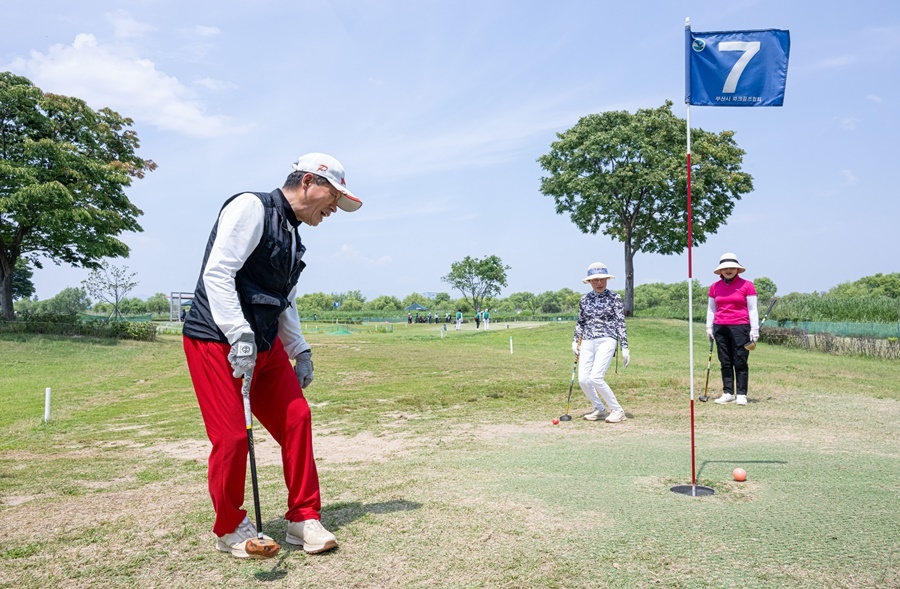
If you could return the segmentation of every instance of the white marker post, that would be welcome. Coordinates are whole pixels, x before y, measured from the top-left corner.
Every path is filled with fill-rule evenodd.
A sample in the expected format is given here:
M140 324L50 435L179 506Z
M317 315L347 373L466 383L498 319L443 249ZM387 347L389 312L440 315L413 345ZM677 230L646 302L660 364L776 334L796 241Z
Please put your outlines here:
M51 392L51 388L47 387L45 390L45 400L44 421L45 423L49 422L50 416Z
M510 338L510 354L513 354L513 340L511 335Z

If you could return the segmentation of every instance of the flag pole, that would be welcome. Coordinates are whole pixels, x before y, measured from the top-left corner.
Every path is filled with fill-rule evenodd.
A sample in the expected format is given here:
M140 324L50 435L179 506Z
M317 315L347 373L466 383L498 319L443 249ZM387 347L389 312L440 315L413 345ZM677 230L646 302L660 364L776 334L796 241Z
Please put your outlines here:
M685 95L686 113L686 160L687 174L686 178L687 214L688 290L688 322L690 402L691 474L691 485L674 485L670 490L677 493L696 497L712 495L714 491L711 487L697 486L696 473L695 414L694 386L693 317L692 232L691 159L691 139L690 106L692 101L691 90L691 51L692 37L690 27L690 18L685 19L685 55L686 91Z
M691 477L692 495L696 494L695 419L694 377L693 338L692 247L692 210L691 187L691 134L690 111L690 97L686 96L686 128L687 204L687 218L688 300L689 362L690 400L691 454ZM686 47L685 55L686 63L687 88L690 88L690 61L689 48ZM690 20L688 16L685 21L686 40L689 46L690 38Z
M692 104L703 106L782 106L790 48L790 36L787 30L736 31L701 33L696 38L691 30L690 18L685 18L685 93L686 115L686 167L688 294L691 454L691 485L678 485L670 489L674 492L699 496L714 494L712 487L697 486L696 473L695 417L693 338L692 209L691 178L692 169L690 108ZM721 59L721 52L745 50L738 62L743 68L729 67ZM693 95L692 82L698 81L697 96ZM758 52L763 56L751 65L750 61ZM743 90L737 83L743 79Z

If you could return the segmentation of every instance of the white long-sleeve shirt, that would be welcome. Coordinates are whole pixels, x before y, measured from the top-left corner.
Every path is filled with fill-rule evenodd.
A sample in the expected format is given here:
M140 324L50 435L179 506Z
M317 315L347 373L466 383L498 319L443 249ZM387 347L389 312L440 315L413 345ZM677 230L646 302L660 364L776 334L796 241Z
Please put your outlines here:
M252 329L244 317L235 285L235 276L258 245L262 236L264 224L264 205L253 193L244 193L234 199L220 212L216 237L210 251L202 277L207 294L213 319L230 343L234 344L243 334L252 334ZM298 314L292 304L279 317L279 336L290 359L311 348L303 336ZM288 295L288 301L296 301L296 285ZM292 247L296 249L296 232L292 236Z

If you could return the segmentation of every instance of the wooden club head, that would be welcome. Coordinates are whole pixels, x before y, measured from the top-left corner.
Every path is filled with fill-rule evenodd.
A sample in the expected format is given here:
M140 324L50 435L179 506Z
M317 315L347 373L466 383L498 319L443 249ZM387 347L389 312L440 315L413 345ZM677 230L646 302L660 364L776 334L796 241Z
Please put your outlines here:
M281 547L278 543L273 540L256 538L253 538L246 541L245 546L245 550L252 558L263 559L273 558L277 555Z

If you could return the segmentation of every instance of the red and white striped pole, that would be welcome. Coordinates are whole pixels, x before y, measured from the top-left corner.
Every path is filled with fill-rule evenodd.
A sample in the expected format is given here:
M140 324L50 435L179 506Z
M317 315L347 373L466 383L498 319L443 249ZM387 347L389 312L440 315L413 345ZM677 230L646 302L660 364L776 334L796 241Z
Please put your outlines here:
M690 111L690 101L687 101L686 108L687 146L686 152L687 174L687 232L688 286L688 306L689 356L690 392L691 451L691 476L692 494L695 494L696 482L695 451L694 403L694 370L693 347L693 315L692 278L692 211L691 188L691 134ZM690 20L686 19L685 26L688 31L690 30Z

